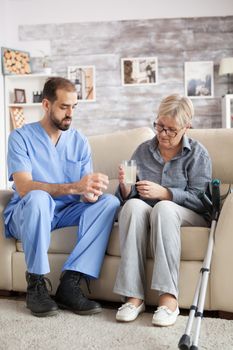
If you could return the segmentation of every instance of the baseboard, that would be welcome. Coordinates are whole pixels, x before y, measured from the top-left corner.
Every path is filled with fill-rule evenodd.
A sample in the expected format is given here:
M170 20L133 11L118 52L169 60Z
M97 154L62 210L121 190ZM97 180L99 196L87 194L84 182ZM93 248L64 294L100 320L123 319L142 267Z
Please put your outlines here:
M11 297L15 298L19 297L19 298L23 295L25 295L25 293L14 291L12 291L0 290L0 298L3 297L3 298L6 297Z
M220 311L218 312L219 314L219 318L225 319L228 320L233 320L233 312Z

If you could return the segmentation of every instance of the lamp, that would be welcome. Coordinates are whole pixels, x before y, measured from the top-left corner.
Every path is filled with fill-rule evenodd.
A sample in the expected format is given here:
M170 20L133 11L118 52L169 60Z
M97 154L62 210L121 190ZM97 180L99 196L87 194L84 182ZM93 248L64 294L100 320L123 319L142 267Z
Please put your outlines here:
M233 75L233 57L229 57L227 58L223 58L220 62L219 71L219 75L227 75L228 81L228 90L227 94L231 94L232 92L230 88L231 83L231 75Z

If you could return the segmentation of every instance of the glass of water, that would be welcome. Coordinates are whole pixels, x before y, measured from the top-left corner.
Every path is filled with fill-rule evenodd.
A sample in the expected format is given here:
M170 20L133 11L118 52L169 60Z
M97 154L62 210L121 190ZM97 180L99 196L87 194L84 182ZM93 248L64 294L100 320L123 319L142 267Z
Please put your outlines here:
M137 169L136 160L124 160L123 162L122 160L121 166L123 167L125 174L125 183L129 185L134 185L136 182L136 177Z

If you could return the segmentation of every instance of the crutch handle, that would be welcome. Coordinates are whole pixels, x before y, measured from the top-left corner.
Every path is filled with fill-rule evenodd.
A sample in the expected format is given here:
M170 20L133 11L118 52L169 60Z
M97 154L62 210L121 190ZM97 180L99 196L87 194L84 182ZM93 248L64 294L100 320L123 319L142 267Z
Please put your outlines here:
M215 178L212 182L212 202L213 206L212 219L217 219L220 211L220 200L221 202L220 193L220 180L216 179Z
M204 206L211 216L212 221L213 220L217 220L220 212L221 203L220 190L220 180L216 179L213 179L211 183L212 193L212 199L211 201L205 192L199 192L198 197L202 202Z
M208 211L211 216L212 214L213 208L211 200L209 199L205 192L200 192L198 195L198 197L202 202L207 211Z

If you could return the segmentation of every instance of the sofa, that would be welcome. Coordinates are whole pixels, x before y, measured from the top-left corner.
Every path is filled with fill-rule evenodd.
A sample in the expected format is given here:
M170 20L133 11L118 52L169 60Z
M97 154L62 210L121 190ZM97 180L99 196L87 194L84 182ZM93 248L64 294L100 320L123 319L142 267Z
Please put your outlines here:
M233 312L233 192L225 199L217 225L215 235L215 242L205 304L205 309ZM92 149L94 170L108 175L110 181L108 192L114 193L118 183L117 179L118 167L122 159L129 159L137 145L154 136L153 131L147 127L88 137ZM179 304L181 308L189 308L192 301L196 285L207 247L210 229L201 227L182 227L181 232L182 249L181 254L179 289ZM12 194L12 190L0 190L0 225L1 230L0 237L0 291L11 291L26 292L25 274L26 266L21 242L11 239L4 238L3 231L4 230L2 213ZM189 129L188 135L200 141L208 150L213 162L213 177L221 180L221 193L227 192L227 184L233 183L233 129ZM118 223L115 222L111 234L99 280L91 280L91 298L114 302L121 302L121 297L112 292L120 258L118 230ZM47 277L51 280L53 288L52 295L56 291L62 266L67 256L76 242L76 227L69 227L56 230L52 233L51 245L48 253L51 269ZM147 269L146 304L153 306L157 304L158 298L157 293L150 289L153 262L151 253L148 247L147 256Z

